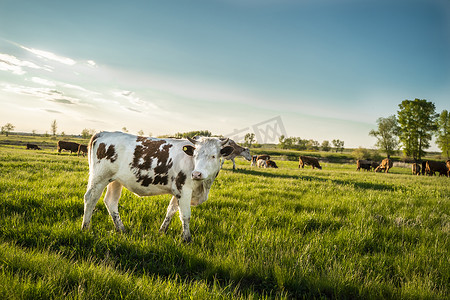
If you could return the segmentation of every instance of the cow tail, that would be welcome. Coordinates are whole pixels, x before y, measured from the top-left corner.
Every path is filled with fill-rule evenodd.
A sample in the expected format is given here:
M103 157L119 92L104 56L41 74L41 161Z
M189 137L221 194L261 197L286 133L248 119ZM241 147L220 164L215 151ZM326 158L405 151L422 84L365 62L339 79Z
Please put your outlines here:
M88 146L88 162L90 170L92 170L93 165L94 161L94 156L96 143L97 139L99 136L98 132L97 134L93 135L90 140Z

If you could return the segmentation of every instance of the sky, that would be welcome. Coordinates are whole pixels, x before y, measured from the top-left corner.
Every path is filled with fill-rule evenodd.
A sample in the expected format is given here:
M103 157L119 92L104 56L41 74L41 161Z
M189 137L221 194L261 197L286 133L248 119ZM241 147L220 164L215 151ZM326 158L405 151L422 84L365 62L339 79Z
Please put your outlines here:
M209 130L214 134L230 136L232 132L251 133L261 128L275 137L280 134L320 141L338 139L345 141L345 147L373 148L377 139L368 135L369 131L377 128L376 119L396 114L402 100L427 99L435 104L437 113L450 108L450 0L232 0L64 1L0 0L0 124L13 123L16 132L51 133L51 123L56 119L59 133L80 134L82 130L111 131L126 129L135 135L140 131L153 136L198 130ZM438 150L434 143L431 150Z

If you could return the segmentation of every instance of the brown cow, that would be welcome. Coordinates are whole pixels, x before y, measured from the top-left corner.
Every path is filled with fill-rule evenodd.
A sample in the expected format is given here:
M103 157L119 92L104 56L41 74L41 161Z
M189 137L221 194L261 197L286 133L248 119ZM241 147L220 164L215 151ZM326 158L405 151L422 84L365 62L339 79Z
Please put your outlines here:
M275 162L271 160L267 160L266 162L267 166L267 168L278 168L278 167Z
M421 171L421 168L419 164L417 163L413 163L412 166L412 174L415 175L420 175Z
M447 177L450 177L450 160L448 160L446 161L447 171L448 169L447 173Z
M316 166L318 169L322 169L317 158L305 156L300 156L299 159L299 168L304 168L305 165L311 165L313 170Z
M66 150L71 152L71 154L74 153L78 152L79 144L74 142L58 141L57 144L57 149L60 154L62 150Z
M79 156L81 152L84 157L87 154L88 150L87 145L85 145L79 144L77 155L78 156Z
M393 164L393 162L390 158L389 155L387 158L383 159L381 163L374 171L376 172L384 170L387 170L384 172L388 173L389 169L392 168Z
M440 176L444 175L448 177L448 171L447 164L443 162L430 161L426 161L426 168L425 173L428 175L433 176L437 171L440 175Z
M27 149L26 147L27 151L28 149L35 150L41 150L40 146L39 148L38 145L34 144L27 143L26 145Z
M355 170L360 171L358 170L363 169L367 171L370 171L373 165L373 162L368 160L357 160L357 169Z

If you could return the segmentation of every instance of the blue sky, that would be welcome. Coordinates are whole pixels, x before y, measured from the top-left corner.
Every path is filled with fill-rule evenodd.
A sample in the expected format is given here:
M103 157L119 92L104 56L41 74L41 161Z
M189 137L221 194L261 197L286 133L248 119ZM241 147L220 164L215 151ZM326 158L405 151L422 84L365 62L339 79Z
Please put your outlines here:
M0 123L13 123L18 131L45 133L53 120L57 120L59 133L78 134L85 128L99 130L120 130L125 126L132 134L142 130L147 134L157 135L206 129L216 134L226 134L280 116L287 135L320 141L342 139L347 147L373 147L375 140L367 133L376 126L377 118L396 114L401 100L419 98L434 102L438 113L450 106L450 1L444 0L340 0L278 0L138 1L41 1L1 0L0 5Z

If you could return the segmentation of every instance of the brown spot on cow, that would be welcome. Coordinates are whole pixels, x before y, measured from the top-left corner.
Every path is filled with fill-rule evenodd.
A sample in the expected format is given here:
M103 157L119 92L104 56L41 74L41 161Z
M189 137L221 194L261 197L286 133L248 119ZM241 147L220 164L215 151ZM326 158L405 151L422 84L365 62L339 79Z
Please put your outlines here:
M104 158L108 159L109 160L113 163L117 158L117 156L114 145L109 145L109 146L106 150L106 144L104 143L100 143L97 149L97 158L100 160Z
M187 177L185 176L187 175L183 173L185 172L180 171L177 176L176 179L175 184L176 182L176 186L179 191L181 191L182 188L185 182Z
M132 163L131 162L131 167L135 172L137 178L137 182L141 182L141 185L146 186L153 184L155 185L160 184L168 184L168 170L172 167L173 163L171 159L169 159L169 149L173 146L170 144L166 144L166 140L153 140L143 137L137 137L137 142L141 142L141 145L136 146ZM144 175L142 171L147 171L152 169L155 171L154 178L148 175ZM152 168L152 164L155 159L157 163L156 167Z

